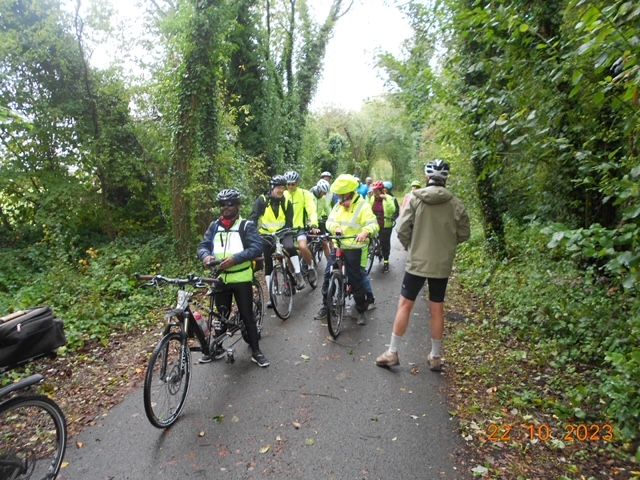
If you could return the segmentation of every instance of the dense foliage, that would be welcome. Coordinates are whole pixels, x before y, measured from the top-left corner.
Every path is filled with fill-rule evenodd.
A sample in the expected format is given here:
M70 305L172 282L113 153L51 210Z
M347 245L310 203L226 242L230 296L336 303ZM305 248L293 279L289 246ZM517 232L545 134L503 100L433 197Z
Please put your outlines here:
M573 415L576 408L588 410L590 415L613 419L626 440L638 439L640 364L640 303L637 296L640 282L640 162L638 144L640 137L640 9L635 2L567 0L558 2L524 1L449 0L428 5L412 1L405 7L416 31L408 46L408 57L404 62L387 55L380 58L417 131L428 132L433 151L458 167L465 158L471 161L489 256L470 249L462 261L463 279L481 290L488 285L503 316L504 328L525 338L548 354L549 362L559 370L571 368L586 372L579 385L566 386L566 415Z

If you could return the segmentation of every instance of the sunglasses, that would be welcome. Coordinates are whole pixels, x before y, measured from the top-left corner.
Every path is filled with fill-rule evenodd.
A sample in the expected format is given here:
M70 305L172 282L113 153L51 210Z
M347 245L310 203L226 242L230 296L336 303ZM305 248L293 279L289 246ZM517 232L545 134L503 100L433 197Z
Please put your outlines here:
M231 201L226 201L222 202L219 202L219 206L222 207L230 207L237 206L237 202Z
M287 186L295 186L298 184L294 182L290 182L292 183L287 183Z

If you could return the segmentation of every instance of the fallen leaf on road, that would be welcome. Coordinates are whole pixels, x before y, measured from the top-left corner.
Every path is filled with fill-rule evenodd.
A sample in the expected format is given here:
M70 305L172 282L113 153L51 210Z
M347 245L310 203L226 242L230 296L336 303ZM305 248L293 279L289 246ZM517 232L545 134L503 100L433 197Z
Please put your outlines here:
M61 468L67 468L70 464L69 462L65 461L63 463L62 461Z
M393 442L397 441L397 437L393 437L392 440Z
M217 415L213 417L213 420L217 423L222 423L223 419L224 419L224 415Z
M307 361L311 358L310 357L304 354L301 354L300 356L303 360Z
M315 439L311 438L307 438L305 441L305 445L307 446L311 446L315 445Z
M238 417L234 415L231 420L234 424L235 423L239 422L239 418Z
M292 424L295 429L299 429L301 428L301 424L299 422L295 421L293 422L292 423Z
M205 432L204 431L200 431L198 434L198 437L203 437L205 436Z
M78 441L77 443L76 441L76 446L79 450L80 449L84 447L84 444L82 442Z
M421 370L417 367L413 367L412 369L411 367L410 373L414 375L417 375L420 371Z
M259 453L264 454L268 453L270 451L271 447L271 445L267 445L260 448Z

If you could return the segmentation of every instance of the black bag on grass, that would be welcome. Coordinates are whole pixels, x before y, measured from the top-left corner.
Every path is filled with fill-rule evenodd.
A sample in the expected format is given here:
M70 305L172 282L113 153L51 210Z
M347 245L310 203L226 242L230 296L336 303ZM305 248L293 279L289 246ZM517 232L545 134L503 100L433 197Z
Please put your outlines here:
M43 355L49 354L66 343L62 321L54 317L52 310L48 307L42 307L11 314L0 319L0 367L12 366Z

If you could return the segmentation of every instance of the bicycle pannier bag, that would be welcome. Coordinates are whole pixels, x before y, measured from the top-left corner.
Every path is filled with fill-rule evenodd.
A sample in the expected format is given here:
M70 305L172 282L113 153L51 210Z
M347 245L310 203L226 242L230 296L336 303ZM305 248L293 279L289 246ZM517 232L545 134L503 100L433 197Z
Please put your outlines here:
M54 351L59 347L66 344L66 339L64 334L63 323L60 319L55 318L52 310L48 307L41 307L13 314L0 318L0 368L21 363L33 358L45 355Z

